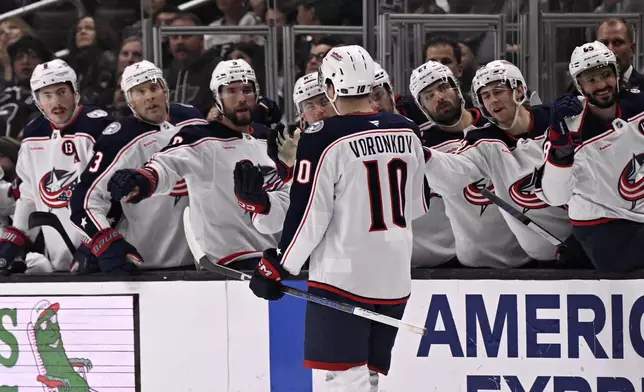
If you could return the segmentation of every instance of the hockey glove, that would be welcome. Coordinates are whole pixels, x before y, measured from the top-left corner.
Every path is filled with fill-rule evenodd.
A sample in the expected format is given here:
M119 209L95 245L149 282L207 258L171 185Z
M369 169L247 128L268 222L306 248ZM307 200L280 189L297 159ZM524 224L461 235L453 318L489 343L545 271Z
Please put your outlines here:
M267 193L264 189L264 177L259 168L255 166L248 160L236 162L234 173L234 190L240 207L252 213L263 214L267 214L270 210L270 201Z
M74 255L74 259L71 264L70 268L70 272L79 274L80 275L95 273L100 272L100 269L97 257L93 255L88 242L83 241L79 247Z
M576 95L565 95L552 104L550 121L551 125L548 131L548 140L551 146L549 153L549 158L553 163L563 166L568 166L572 164L574 157L574 148L582 142L576 133L571 133L565 123L565 119L582 113L584 107Z
M297 126L290 126L287 128L284 124L280 123L270 130L267 140L267 153L271 159L275 162L279 176L284 182L288 182L292 178L296 159L297 148L302 131Z
M4 228L3 232L0 238L0 271L6 274L14 272L12 265L14 261L23 260L26 254L26 249L30 248L31 242L27 235L26 235L15 227L10 226Z
M270 128L274 124L279 123L282 117L282 113L280 108L277 102L271 100L265 97L260 97L257 105L255 109L251 115L253 123L254 122L262 124Z
M94 235L89 245L92 255L98 259L98 264L100 271L108 274L117 276L128 275L134 275L138 273L138 266L143 263L143 259L134 246L125 241L121 234L114 229L108 228L100 231Z
M556 254L557 262L559 268L568 269L594 269L592 262L585 252L581 244L573 234L564 241L562 246L559 247Z
M282 285L281 280L287 278L291 275L280 263L280 259L275 248L264 250L262 258L255 271L250 282L250 288L256 296L269 300L277 300L283 297L284 293L281 291Z
M112 198L118 201L123 201L127 203L137 203L151 196L156 189L158 181L158 176L154 170L147 168L141 169L130 169L118 170L111 178L108 183L107 188L111 194Z

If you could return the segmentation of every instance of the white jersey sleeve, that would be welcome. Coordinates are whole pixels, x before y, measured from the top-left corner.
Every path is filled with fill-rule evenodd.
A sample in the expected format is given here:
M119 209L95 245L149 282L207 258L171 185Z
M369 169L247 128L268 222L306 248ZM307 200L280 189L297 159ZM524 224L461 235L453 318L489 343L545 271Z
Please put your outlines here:
M268 214L253 214L253 225L260 233L267 234L272 234L279 233L282 229L290 203L290 184L283 184L281 188L268 192L270 207Z
M16 180L20 196L16 203L13 221L13 225L18 229L24 233L28 233L28 219L31 213L37 210L33 190L34 188L33 183L34 179L29 167L30 160L25 158L20 157L28 155L29 144L24 142L21 146L16 167L17 180ZM38 230L33 230L29 235L32 241L35 240Z

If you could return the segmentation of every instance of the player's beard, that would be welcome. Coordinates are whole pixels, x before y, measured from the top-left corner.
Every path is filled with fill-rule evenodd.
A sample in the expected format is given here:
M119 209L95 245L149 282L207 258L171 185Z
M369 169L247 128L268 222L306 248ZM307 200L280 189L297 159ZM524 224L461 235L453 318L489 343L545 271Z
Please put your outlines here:
M251 124L252 122L252 116L251 114L252 112L250 108L248 108L248 117L246 118L239 118L238 114L236 109L228 109L224 107L224 115L236 126L246 126Z
M590 104L599 108L604 109L609 108L614 105L617 99L618 95L617 88L611 87L612 90L609 99L605 100L600 100L595 97L595 93L591 94L585 94L588 98Z
M459 105L454 105L452 101L450 104L451 108L445 112L441 114L437 113L432 116L433 120L438 124L443 125L452 125L459 121L461 115L462 107Z

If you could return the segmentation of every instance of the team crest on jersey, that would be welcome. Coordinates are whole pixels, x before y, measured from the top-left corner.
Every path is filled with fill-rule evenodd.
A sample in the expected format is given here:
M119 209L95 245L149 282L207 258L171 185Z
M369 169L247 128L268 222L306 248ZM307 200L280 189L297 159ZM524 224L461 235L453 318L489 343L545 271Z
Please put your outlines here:
M644 119L640 121L638 125L638 129L640 132L640 133L644 135Z
M623 199L632 202L631 210L634 209L638 201L644 198L644 154L639 154L637 155L633 154L633 156L622 172L619 179L618 190L620 195Z
M98 118L107 117L108 115L108 113L107 112L103 110L97 109L87 113L87 117L92 118Z
M321 120L313 124L306 128L305 133L315 133L321 130L324 126L324 120Z
M537 169L533 173L526 176L514 183L509 189L509 194L512 200L519 206L523 208L523 213L529 210L547 208L549 205L538 198L535 193L535 187L537 180Z
M121 124L118 122L114 122L110 124L103 130L102 134L105 135L111 135L117 133L121 128Z
M492 192L494 191L494 186L490 180L485 178L471 184L464 188L463 193L466 200L471 204L476 206L480 206L480 215L483 215L486 209L492 202L486 197L482 193L483 189L486 189Z
M78 181L77 173L55 168L43 176L39 182L39 189L40 197L47 206L53 209L63 208L67 207L73 191Z

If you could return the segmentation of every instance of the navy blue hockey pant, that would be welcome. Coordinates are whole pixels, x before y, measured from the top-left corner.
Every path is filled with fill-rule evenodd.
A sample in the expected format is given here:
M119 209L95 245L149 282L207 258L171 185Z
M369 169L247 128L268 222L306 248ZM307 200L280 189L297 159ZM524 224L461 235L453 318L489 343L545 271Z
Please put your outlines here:
M341 371L359 366L368 365L369 369L386 375L389 371L391 359L391 353L398 330L392 327L314 303L308 302L306 310L305 327L305 367L315 369L334 371ZM327 290L316 287L312 287L310 282L308 292L341 302L351 304L398 319L402 318L406 304L405 300L390 301L395 304L380 305L354 300Z
M644 268L644 224L626 220L613 220L606 223L586 226L573 226L573 232L597 270L609 272L627 272Z

